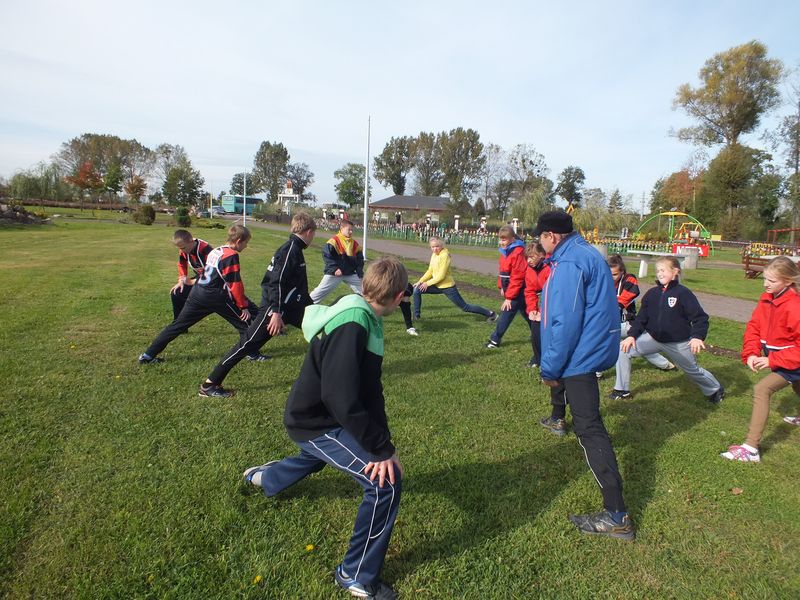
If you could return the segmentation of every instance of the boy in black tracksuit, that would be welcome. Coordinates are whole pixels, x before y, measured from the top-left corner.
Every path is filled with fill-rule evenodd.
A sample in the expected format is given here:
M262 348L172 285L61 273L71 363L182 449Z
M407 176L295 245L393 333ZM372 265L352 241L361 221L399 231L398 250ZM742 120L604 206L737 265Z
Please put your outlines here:
M300 328L305 308L312 303L309 295L305 259L302 251L313 241L316 228L315 222L307 213L298 213L292 218L290 238L275 253L262 280L262 298L258 316L254 319L246 333L215 367L204 383L200 385L199 395L213 397L230 397L236 393L232 390L223 389L222 384L227 375L246 355L259 351L268 340L277 335L289 324Z
M363 297L356 294L346 296L331 306L316 305L308 309L302 324L304 335L310 344L306 358L290 393L285 410L284 423L291 438L301 449L298 455L247 469L243 475L245 481L261 488L266 496L273 496L328 464L348 474L362 486L364 492L348 550L334 575L339 586L357 597L390 599L396 597L394 591L379 578L399 505L401 489L402 468L393 445L385 412L381 376L383 353L382 317L393 311L401 301L408 280L405 268L396 258L385 257L370 265L363 282Z

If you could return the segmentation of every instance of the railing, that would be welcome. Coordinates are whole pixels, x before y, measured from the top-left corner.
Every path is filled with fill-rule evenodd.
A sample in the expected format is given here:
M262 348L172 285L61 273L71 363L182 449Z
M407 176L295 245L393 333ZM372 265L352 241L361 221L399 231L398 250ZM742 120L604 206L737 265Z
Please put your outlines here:
M442 239L448 244L484 247L497 247L497 234L478 230L461 230L457 231L448 228L431 226L427 227L399 226L370 224L369 229L370 236L384 239L406 241L428 242L431 237L438 237Z

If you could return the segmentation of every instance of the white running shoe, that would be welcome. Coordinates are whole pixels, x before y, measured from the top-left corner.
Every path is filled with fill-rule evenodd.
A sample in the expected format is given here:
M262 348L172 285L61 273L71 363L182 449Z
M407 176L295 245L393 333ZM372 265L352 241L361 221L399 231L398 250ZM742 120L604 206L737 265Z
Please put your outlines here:
M800 426L800 416L786 416L783 418L784 422L794 425L799 426Z
M409 335L413 336L417 336L419 335L417 331L414 327L411 327L406 330Z

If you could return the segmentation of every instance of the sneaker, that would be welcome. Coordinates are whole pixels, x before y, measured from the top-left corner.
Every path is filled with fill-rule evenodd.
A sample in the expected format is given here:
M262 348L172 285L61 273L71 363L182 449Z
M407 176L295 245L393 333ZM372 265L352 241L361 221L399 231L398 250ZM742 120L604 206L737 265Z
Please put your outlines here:
M202 397L212 397L227 398L235 395L235 391L226 389L221 386L211 383L205 383L200 386L198 394Z
M355 597L373 600L396 600L397 594L390 586L383 582L372 585L361 584L347 574L340 564L334 572L335 581L340 587Z
M145 353L142 353L138 358L138 364L157 364L165 362L161 357L152 357Z
M535 368L539 367L539 365L534 358L531 358L528 362L526 366L529 368Z
M490 311L490 314L487 318L487 322L491 323L495 322L498 318L498 314L494 311Z
M594 535L604 535L609 537L618 538L631 541L635 539L635 531L629 516L626 514L623 518L621 523L617 523L606 509L597 513L580 515L569 515L569 520L583 533Z
M261 475L269 466L278 462L279 461L273 460L261 465L250 467L243 472L242 477L242 484L250 484L261 488Z
M631 397L631 391L613 389L609 395L609 399L614 400L627 398Z
M595 372L596 377L598 380L603 379L604 375L604 372Z
M490 340L484 344L484 348L489 349L497 349L500 345L492 340Z
M724 387L720 386L718 390L709 396L707 398L710 403L715 404L719 404L725 396L725 391Z
M417 331L414 327L411 327L406 330L409 335L413 336L417 336L419 335Z
M720 456L729 460L744 462L760 462L760 455L758 451L754 452L751 451L742 445L731 445L726 452L720 454Z
M672 363L668 361L668 363L666 367L660 368L659 369L666 372L671 371L673 371L677 370L677 366Z
M788 423L793 425L800 426L800 416L785 416L783 419L784 422Z
M543 427L559 437L564 437L567 433L567 427L564 419L557 419L551 416L539 420L539 424Z
M247 359L252 362L261 362L266 361L272 358L270 355L263 354L259 353L260 354L251 355L247 355Z

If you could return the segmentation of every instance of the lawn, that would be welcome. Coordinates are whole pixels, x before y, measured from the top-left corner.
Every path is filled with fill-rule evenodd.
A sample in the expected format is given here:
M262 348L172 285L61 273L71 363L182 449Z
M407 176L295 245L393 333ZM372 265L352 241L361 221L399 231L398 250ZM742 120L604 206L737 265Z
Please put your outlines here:
M135 358L172 316L167 292L176 277L170 228L69 220L46 226L0 229L5 255L0 275L8 292L2 296L0 440L0 596L12 598L336 598L331 573L346 548L358 500L357 485L328 468L273 500L239 490L242 469L295 451L282 426L282 408L307 346L295 329L264 347L272 361L240 364L225 382L239 391L233 400L198 398L197 386L236 337L229 325L214 316L168 346L164 364L139 367ZM635 362L632 399L602 402L604 417L615 444L638 537L635 543L581 536L565 519L569 512L599 509L600 495L574 436L558 439L536 424L549 410L546 390L525 364L531 352L523 324L514 322L499 351L481 349L492 327L476 317L456 312L444 297L425 297L419 338L406 335L399 313L386 318L385 396L393 434L406 470L404 495L384 574L404 598L754 598L795 596L800 585L800 507L797 502L796 465L800 463L800 431L779 421L800 408L790 392L780 392L771 414L760 465L730 464L717 456L729 444L744 439L755 377L737 361L704 353L699 360L724 382L729 394L720 407L711 407L680 374L658 372L642 361ZM245 287L255 300L266 263L285 235L260 228L242 258ZM713 320L721 345L735 346L742 325ZM320 278L322 238L306 254L312 286ZM458 273L458 279L492 292L493 278ZM222 230L197 230L213 245L223 242ZM474 292L464 296L489 305L499 299ZM600 381L604 398L611 389L613 376Z

